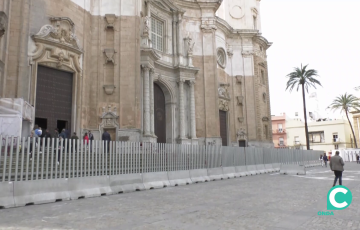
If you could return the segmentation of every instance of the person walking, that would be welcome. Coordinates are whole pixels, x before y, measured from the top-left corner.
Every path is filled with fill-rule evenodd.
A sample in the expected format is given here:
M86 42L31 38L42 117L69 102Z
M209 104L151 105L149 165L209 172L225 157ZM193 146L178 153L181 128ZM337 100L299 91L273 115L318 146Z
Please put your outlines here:
M66 134L66 130L64 128L60 134L59 133L59 137L60 137L64 140L67 138Z
M107 142L107 150L109 153L109 147L111 139L111 137L109 133L107 131L106 129L102 135L102 140Z
M324 153L323 158L323 162L324 160L325 167L327 167L327 163L328 159L326 155L326 153Z
M344 162L341 156L339 156L339 151L336 151L336 155L331 158L330 163L330 168L333 172L334 170L335 177L333 185L333 188L336 184L338 179L339 179L339 185L342 185L342 174L344 170Z
M321 154L319 159L321 163L322 168L324 165L323 159L323 155Z
M48 142L49 137L51 140L52 136L48 129L46 129L45 132L43 132L42 136L43 140L45 143L45 147L47 147L47 144L51 144L49 143Z
M356 154L356 158L357 164L360 164L360 159L359 154Z
M55 128L54 133L54 138L59 138L59 132L58 128Z

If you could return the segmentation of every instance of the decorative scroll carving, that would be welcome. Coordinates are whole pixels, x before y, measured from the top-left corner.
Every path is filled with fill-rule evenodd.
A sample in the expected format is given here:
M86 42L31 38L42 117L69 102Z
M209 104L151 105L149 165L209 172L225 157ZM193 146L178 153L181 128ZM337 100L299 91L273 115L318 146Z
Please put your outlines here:
M107 23L106 28L107 29L114 29L114 25L116 18L117 18L115 14L105 14L105 18Z
M242 106L243 106L243 101L244 97L242 96L238 96L236 97L237 99L237 105Z
M210 33L215 31L217 30L216 21L215 19L211 18L209 19L202 19L202 20L200 28L201 28L202 32L206 33Z
M219 101L219 110L225 111L229 111L229 101L221 99Z
M254 52L252 51L247 50L249 51L243 51L242 54L243 57L250 57L254 55Z
M115 66L114 54L117 52L113 49L104 49L104 53L106 58L105 63L105 64L109 62L113 63Z
M244 121L244 117L238 117L238 121L241 123L245 122Z

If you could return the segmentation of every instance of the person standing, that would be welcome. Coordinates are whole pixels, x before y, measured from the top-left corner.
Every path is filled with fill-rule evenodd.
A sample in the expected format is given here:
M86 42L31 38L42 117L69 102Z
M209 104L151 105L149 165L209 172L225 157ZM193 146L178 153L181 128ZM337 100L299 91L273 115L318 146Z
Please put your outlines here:
M109 152L109 147L111 139L111 137L109 133L107 131L106 129L102 135L102 140L105 141L106 141L107 145L107 149Z
M90 143L89 148L90 146L90 153L92 150L92 142L94 139L94 137L90 130L89 131L88 135Z
M330 163L330 168L333 172L334 170L335 177L333 185L333 188L336 184L338 179L339 179L339 185L342 185L342 174L344 170L344 162L341 156L339 156L339 151L336 151L336 155L331 158Z
M356 154L356 158L357 164L360 164L360 159L359 154Z
M45 146L47 146L48 142L48 138L50 138L51 140L52 136L48 129L46 129L42 136L45 143Z
M66 134L66 130L64 128L60 134L59 133L59 137L60 137L64 140L67 138Z
M58 128L55 128L54 133L54 138L59 138L59 132Z
M323 162L324 160L325 167L327 167L327 163L328 159L326 155L326 153L324 153L323 158Z
M88 145L89 143L89 139L87 131L84 135L83 140L85 145Z
M75 151L76 153L77 151L77 140L79 139L76 133L77 132L73 132L73 134L70 139L71 139L71 143L74 145Z
M322 168L324 165L323 159L323 155L321 154L319 159L321 163Z

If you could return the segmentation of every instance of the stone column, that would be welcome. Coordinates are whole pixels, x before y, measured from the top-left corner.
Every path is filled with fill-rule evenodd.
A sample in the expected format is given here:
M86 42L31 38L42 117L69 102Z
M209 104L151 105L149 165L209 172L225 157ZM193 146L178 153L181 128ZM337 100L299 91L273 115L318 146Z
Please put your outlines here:
M151 135L155 136L154 121L154 83L153 79L154 75L154 69L151 69L150 72L150 76L149 74L150 80L149 79L150 89L150 131Z
M194 86L195 82L196 81L193 80L189 81L190 89L190 123L191 129L190 131L191 139L196 139L196 124L195 107L195 99Z
M150 68L146 66L142 66L143 68L143 88L143 105L144 115L143 119L144 135L147 136L151 135L150 130L150 88L149 83L150 73Z
M179 110L180 117L179 115L180 121L180 128L179 126L180 134L180 139L185 139L185 116L184 99L184 82L186 81L181 79L179 82L179 92L180 106Z

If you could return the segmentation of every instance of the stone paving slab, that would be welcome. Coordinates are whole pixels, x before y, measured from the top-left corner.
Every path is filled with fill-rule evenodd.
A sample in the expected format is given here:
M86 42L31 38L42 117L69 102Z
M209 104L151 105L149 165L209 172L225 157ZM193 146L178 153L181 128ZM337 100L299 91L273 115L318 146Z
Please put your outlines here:
M334 216L318 216L317 211L326 211L327 194L332 185L333 173L327 168L317 167L308 169L306 175L302 176L281 175L277 173L245 177L227 180L160 189L78 200L0 210L0 229L17 229L21 230L36 229L128 229L143 230L154 229L158 230L165 229L175 230L180 229L212 230L223 229L265 230L316 229L337 229L360 229L360 166L353 163L346 163L343 184L351 190L353 195L353 201L349 208L341 211L334 211Z

